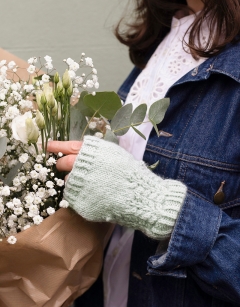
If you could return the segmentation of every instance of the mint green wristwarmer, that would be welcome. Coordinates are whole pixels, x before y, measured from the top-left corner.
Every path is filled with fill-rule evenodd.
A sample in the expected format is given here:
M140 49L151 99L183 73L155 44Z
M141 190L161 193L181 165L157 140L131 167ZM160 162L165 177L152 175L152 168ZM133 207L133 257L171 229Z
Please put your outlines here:
M175 180L164 180L148 169L144 162L135 160L133 156L117 145L91 136L86 136L79 154L67 181L64 196L74 210L86 219L90 221L107 221L119 224L128 227L140 230L150 237L156 239L160 239L170 236L177 217L185 198L187 187L180 182Z

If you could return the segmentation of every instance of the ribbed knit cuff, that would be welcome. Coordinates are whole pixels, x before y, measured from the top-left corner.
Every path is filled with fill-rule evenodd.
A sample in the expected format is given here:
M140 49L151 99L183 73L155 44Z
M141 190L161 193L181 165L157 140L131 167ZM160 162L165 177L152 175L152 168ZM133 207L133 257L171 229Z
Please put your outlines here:
M74 208L72 209L76 210L79 214L77 206L79 200L80 202L79 196L81 199L81 188L87 184L86 177L91 170L91 168L94 168L94 160L96 152L99 146L99 138L85 136L83 144L81 148L78 156L75 162L72 170L69 176L65 185L64 197L70 204Z
M66 188L64 194L64 198L69 202L71 207L88 220L95 221L108 221L120 224L124 226L140 230L150 237L157 239L163 238L170 235L186 195L186 186L180 182L175 180L165 180L151 172L142 161L136 161L133 156L117 145L91 136L84 137L83 145L77 159L66 183Z

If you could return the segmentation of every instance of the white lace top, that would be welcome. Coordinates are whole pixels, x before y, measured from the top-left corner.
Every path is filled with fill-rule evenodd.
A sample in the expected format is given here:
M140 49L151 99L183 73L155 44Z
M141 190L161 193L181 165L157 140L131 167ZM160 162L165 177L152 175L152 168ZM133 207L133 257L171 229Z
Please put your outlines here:
M194 20L195 15L190 15L179 19L173 18L170 32L155 51L148 63L146 67L137 78L130 91L127 98L126 103L132 103L135 109L140 103L145 103L149 106L154 102L164 97L171 85L192 69L201 64L205 59L194 60L190 54L185 52L182 47L182 41L185 33ZM128 281L130 262L131 247L133 239L133 230L124 228L117 225L114 232L105 258L103 275L104 289L104 307L127 307ZM147 142L131 129L124 136L120 137L120 145L133 154L136 159L141 160L143 156ZM148 123L136 127L148 138L152 128L152 124ZM202 28L202 42L203 44L208 34L207 25ZM186 35L184 40L188 40L188 35Z
M190 53L186 53L189 51L187 46L182 47L183 38L185 33L194 20L196 15L190 15L179 19L173 18L170 32L161 43L153 54L146 67L141 73L135 81L127 97L126 103L132 103L134 108L140 104L145 103L149 106L154 102L162 98L166 95L167 91L175 82L192 69L204 62L205 58L200 58L199 60L195 60ZM133 154L137 160L141 160L145 149L146 143L133 129L130 129L127 134L120 138L120 145ZM143 124L137 128L148 138L152 128L152 126L149 122L148 124ZM204 44L208 34L207 25L202 28L201 42ZM188 42L188 33L184 38Z

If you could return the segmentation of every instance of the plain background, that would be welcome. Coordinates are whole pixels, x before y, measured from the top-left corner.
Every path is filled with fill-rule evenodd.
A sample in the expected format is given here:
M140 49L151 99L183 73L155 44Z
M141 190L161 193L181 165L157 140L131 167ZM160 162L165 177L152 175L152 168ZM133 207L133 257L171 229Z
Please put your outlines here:
M124 12L128 0L54 0L24 0L20 1L16 0L10 0L6 1L1 1L0 24L1 24L0 39L1 42L0 47L27 61L28 58L48 55L52 57L54 66L61 74L66 67L62 60L69 57L79 62L82 51L94 60L94 65L98 71L100 87L98 91L116 91L131 70L132 66L129 59L127 48L119 43L114 36L112 29Z

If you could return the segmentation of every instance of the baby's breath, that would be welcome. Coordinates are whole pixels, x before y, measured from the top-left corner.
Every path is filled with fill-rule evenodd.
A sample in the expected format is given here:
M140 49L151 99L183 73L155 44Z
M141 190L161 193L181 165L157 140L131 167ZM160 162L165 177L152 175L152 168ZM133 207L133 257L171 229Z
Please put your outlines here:
M99 89L97 71L91 58L82 53L78 63L69 57L64 61L68 69L62 78L55 70L52 59L48 54L42 59L34 56L29 58L27 70L29 77L29 81L20 80L16 81L8 78L10 70L11 75L17 74L19 68L14 61L8 62L4 60L0 61L0 139L7 143L5 151L0 157L0 242L6 236L8 244L15 244L17 240L17 233L25 230L32 226L41 224L44 219L53 214L60 208L68 208L68 202L62 199L64 184L63 175L59 174L56 170L56 161L64 155L60 152L55 155L47 153L47 141L52 140L69 140L70 103L77 102L83 90L87 89L95 95L94 89ZM92 128L99 124L91 123ZM45 69L44 75L40 72ZM79 73L80 69L86 70Z

